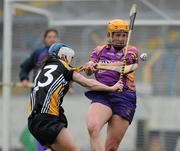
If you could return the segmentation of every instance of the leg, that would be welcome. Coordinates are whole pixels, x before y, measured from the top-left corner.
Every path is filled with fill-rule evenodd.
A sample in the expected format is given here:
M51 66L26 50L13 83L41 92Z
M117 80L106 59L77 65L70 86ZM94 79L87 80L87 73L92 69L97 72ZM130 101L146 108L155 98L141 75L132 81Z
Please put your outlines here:
M107 135L107 137L105 145L105 151L117 151L119 145L129 125L129 122L126 120L117 115L113 115L111 119L108 124Z
M105 151L104 144L100 137L100 131L105 124L110 118L112 116L112 112L110 108L109 107L99 103L92 103L89 108L88 114L87 117L87 125L90 138L91 150L94 151Z
M60 132L56 138L56 140L51 146L54 151L80 151L76 145L72 136L67 128L63 128Z

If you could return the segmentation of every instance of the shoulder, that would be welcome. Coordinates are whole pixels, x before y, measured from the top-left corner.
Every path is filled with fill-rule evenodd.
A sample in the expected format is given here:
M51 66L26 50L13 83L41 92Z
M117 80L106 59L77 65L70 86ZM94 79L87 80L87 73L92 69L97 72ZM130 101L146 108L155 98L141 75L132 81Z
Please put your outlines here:
M73 71L77 69L72 67L69 65L69 64L62 60L58 61L58 63L64 66L64 68L68 69L66 70Z
M38 48L38 49L33 50L30 55L30 56L34 57L38 55L40 53L41 49Z
M129 46L128 47L128 53L132 54L136 54L137 55L138 54L138 50L137 47L131 45Z
M41 48L37 48L35 51L34 49L34 53L38 54L43 53L43 52L48 50L48 48L47 47L43 47Z
M105 48L109 48L110 47L106 44L104 45L99 45L93 49L96 51L100 51L99 52Z
M34 58L35 63L42 59L41 55L42 56L44 56L46 53L48 49L47 47L41 47L43 48L39 48L35 50L31 53L31 57Z
M129 45L128 47L128 51L132 51L137 52L138 51L137 47L133 46L134 45Z

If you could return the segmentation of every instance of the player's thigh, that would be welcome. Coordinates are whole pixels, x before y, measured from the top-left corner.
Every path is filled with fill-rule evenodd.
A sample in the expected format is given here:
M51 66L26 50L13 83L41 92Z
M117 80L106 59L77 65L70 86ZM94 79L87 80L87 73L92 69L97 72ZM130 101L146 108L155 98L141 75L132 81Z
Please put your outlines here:
M56 141L50 146L56 151L63 151L61 150L66 151L79 151L79 150L76 144L75 143L75 142L70 132L67 128L63 128L58 135L57 134Z
M125 119L124 119L118 115L113 115L111 119L108 123L107 132L107 138L106 143L113 141L117 142L115 143L120 143L129 125L129 122Z
M87 123L88 127L99 126L100 129L108 120L109 120L112 115L112 110L107 106L103 104L95 102L96 103L92 103L89 108L87 115Z

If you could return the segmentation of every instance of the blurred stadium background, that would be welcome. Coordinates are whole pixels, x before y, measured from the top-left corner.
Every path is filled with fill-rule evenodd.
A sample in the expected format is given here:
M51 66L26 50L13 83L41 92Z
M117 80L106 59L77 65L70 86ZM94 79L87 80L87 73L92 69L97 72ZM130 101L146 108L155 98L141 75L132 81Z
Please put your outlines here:
M138 96L137 111L134 120L127 133L120 147L120 151L180 151L180 71L180 12L179 8L180 4L179 0L92 0L0 0L0 80L3 81L3 71L4 63L3 59L7 58L11 60L12 64L10 67L11 77L11 81L15 82L19 81L18 75L20 62L33 50L41 46L43 33L49 27L55 28L60 32L60 41L71 45L76 51L76 66L81 65L86 62L93 48L98 44L103 44L106 36L106 22L115 18L121 18L128 21L129 10L134 2L138 5L138 10L137 19L135 23L135 28L132 34L131 44L136 45L139 49L141 53L146 52L148 55L148 60L145 62L140 61L140 65L136 75L137 89ZM3 89L1 85L0 90L0 117L1 121L0 128L0 147L3 148L4 142L7 147L2 151L15 150L23 150L23 147L19 140L22 130L26 126L27 110L27 105L29 97L29 90L25 90L21 88L11 88L11 94L6 112L3 111L4 103L2 97ZM89 102L83 95L84 89L77 85L74 85L74 95L65 97L64 104L69 121L69 127L82 151L89 151L89 146L88 137L86 129L86 113L88 109ZM10 27L12 35L8 33L10 47L12 42L12 57L3 55L3 49L3 41L5 41L3 34L3 24ZM4 24L3 19L4 11L3 4L10 7L12 18L12 24ZM1 117L7 117L6 123L8 128L2 127L4 121ZM8 139L3 138L3 132L7 131ZM3 115L7 112L9 116Z

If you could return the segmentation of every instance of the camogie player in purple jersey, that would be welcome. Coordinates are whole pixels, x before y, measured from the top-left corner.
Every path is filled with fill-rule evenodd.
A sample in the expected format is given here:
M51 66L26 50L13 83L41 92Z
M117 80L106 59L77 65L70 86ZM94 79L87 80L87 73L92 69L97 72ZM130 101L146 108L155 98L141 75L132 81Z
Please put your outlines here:
M135 112L136 106L136 100L135 75L135 71L138 66L138 52L137 48L133 46L129 46L127 51L126 60L126 66L131 65L130 71L126 71L125 67L125 73L122 80L123 84L123 92L105 92L89 91L84 94L91 100L91 104L88 111L87 118L87 125L90 138L91 150L94 151L114 151L118 150L119 145L128 127L131 123ZM127 22L119 19L114 19L109 22L107 26L108 36L109 41L108 44L101 46L97 46L94 50L91 55L88 63L86 63L84 67L88 73L94 73L96 80L108 86L113 86L119 79L121 70L118 71L113 69L111 70L99 70L96 68L97 64L110 65L118 68L122 66L122 62L124 57L124 50L127 40L129 27ZM107 131L107 137L104 144L102 139L101 141L100 132L101 130L106 123L108 124Z

